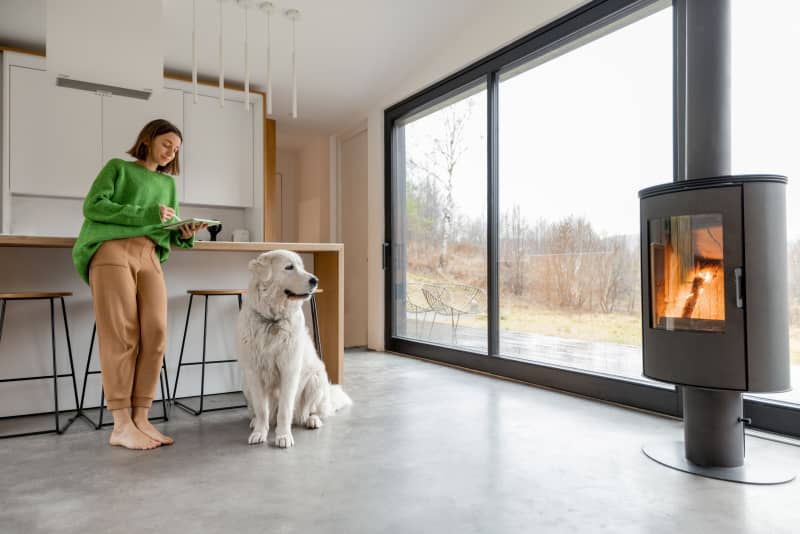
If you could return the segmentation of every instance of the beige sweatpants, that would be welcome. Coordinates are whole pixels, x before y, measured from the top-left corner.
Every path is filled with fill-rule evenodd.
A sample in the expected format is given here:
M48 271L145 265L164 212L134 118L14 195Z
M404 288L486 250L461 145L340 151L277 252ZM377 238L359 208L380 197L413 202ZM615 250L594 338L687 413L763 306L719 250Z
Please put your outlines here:
M167 299L163 274L153 241L146 237L106 241L98 250L91 261L89 274L98 338L102 378L108 409L112 410L133 407L150 407L156 390L166 344L166 328Z

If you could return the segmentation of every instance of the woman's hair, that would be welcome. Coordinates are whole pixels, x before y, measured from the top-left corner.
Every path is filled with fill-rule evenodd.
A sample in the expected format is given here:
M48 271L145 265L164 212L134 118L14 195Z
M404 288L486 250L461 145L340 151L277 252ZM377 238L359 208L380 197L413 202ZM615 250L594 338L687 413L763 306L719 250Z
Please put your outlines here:
M146 160L149 152L149 147L157 136L169 133L175 133L182 141L182 134L178 128L168 121L164 119L155 119L146 124L139 134L132 148L126 152L138 160ZM158 171L176 175L180 173L179 158L179 151L172 161L165 166L157 166Z

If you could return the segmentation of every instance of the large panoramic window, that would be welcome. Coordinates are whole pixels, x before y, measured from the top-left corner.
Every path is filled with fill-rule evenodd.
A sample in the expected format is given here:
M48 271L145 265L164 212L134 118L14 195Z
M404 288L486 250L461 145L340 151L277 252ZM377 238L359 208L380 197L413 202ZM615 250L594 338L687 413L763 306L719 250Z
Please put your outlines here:
M771 399L800 404L800 182L800 153L797 148L800 119L800 71L795 68L786 68L785 61L770 61L766 58L790 58L793 50L800 50L800 4L793 0L766 0L759 2L732 2L732 169L735 174L780 174L788 177L787 239L789 264L790 345L792 392L765 396Z
M603 399L635 403L642 408L675 414L679 409L674 387L642 377L639 223L639 189L673 180L672 47L672 7L668 1L597 3L529 36L385 110L387 230L384 257L386 268L386 348L583 394L602 391Z
M386 172L386 349L673 415L682 415L680 389L642 376L641 239L638 190L674 181L682 154L675 148L683 118L672 103L686 100L686 86L675 81L684 50L673 38L687 15L685 4L659 0L625 0L589 3L385 110ZM800 187L794 182L800 174L794 128L800 121L800 75L783 61L770 61L800 47L800 7L792 0L766 0L762 2L732 2L732 172L788 175L788 248L790 279L790 338L793 386L800 387ZM730 295L720 277L727 253L716 244L722 238L720 214L700 211L696 215L651 221L647 229L656 305L646 313L647 327L715 335L727 332L729 317L722 303ZM758 428L796 434L800 393L770 392L745 396L744 413ZM692 251L703 248L700 260Z
M672 11L669 7L584 40L583 44L555 57L536 60L501 75L499 97L499 196L500 200L499 251L500 353L505 356L642 379L639 214L638 189L672 180Z
M397 336L484 353L487 349L486 242L487 217L486 154L486 91L484 83L460 90L442 101L399 122L394 132L398 148L398 173L405 178L395 198L397 202L393 267L396 286L394 330Z

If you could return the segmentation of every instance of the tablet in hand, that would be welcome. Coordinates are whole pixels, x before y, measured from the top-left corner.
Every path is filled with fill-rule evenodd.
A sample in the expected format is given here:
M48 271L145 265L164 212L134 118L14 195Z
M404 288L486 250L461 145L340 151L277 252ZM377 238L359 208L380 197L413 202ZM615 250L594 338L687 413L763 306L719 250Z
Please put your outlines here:
M178 229L182 226L188 224L194 224L196 225L205 224L209 226L216 226L221 224L219 220L200 218L187 218L189 219L177 220L169 221L162 224L162 228L168 230L174 230Z

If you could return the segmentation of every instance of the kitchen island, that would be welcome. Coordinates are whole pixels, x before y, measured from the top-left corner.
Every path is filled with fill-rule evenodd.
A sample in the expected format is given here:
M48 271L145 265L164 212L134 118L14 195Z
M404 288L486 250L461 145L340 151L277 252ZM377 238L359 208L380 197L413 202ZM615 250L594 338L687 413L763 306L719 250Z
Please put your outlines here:
M281 249L291 250L302 255L307 269L317 276L324 291L316 296L323 358L332 383L341 383L343 376L344 265L342 243L223 242L197 241L192 249L173 248L169 259L163 266L168 296L168 324L167 365L171 382L174 377L186 315L189 289L223 289L246 288L249 278L247 263L262 252ZM76 238L63 237L0 235L0 291L71 291L74 296L66 298L72 349L79 388L82 384L94 318L90 290L74 270L70 252ZM49 311L46 304L34 301L8 305L0 353L0 375L13 376L47 372L50 360ZM208 330L207 349L209 359L235 358L236 346L235 325L238 308L235 297L215 297L208 300ZM0 416L52 411L52 382L26 384L9 383L0 390ZM210 366L206 372L206 393L233 391L241 388L237 364ZM203 306L195 299L187 336L184 361L199 361L202 348ZM198 395L200 386L200 365L182 369L178 397ZM86 395L86 406L99 405L99 379L90 377ZM63 323L57 313L56 336L59 361L64 363L67 348L63 336ZM63 409L72 409L71 383L63 378L59 384L59 399L67 402ZM95 343L92 368L98 369L97 349Z

